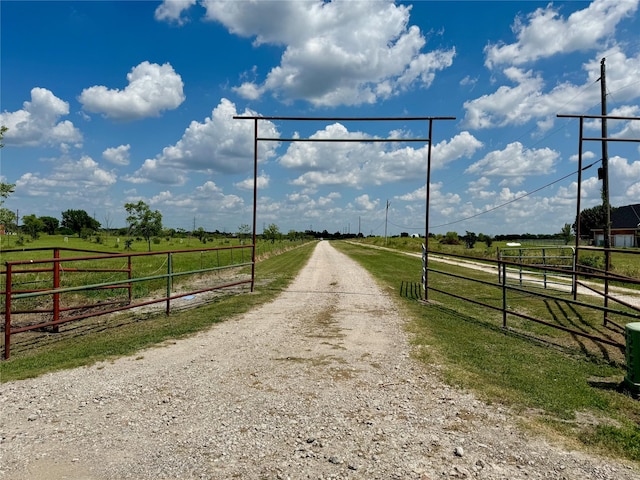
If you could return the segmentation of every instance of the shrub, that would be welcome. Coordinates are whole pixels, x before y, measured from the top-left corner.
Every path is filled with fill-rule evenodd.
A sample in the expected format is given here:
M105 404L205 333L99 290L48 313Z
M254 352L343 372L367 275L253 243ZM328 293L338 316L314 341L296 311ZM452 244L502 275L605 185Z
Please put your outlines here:
M84 227L85 228L82 228L79 234L80 238L84 239L82 240L86 240L88 239L92 236L94 232L92 229Z
M592 254L588 255L580 256L579 261L579 269L583 270L587 270L596 269L602 270L605 268L604 261L604 257L601 255Z
M450 245L459 245L460 243L459 238L457 232L447 232L444 238L440 240L440 243Z

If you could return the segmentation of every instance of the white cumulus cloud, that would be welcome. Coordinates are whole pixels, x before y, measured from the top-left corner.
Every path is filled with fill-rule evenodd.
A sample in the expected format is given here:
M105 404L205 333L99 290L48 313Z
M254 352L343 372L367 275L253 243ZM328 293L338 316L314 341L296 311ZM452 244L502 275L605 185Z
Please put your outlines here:
M148 117L159 116L162 111L177 108L185 99L183 91L183 82L181 76L175 72L172 66L168 63L161 65L144 61L132 69L127 75L128 85L123 89L110 89L105 86L93 86L83 90L79 97L79 101L83 104L84 110L94 113L100 113L109 118L120 120L134 120Z
M103 159L113 164L121 166L127 166L130 162L130 144L115 147L107 148L102 154Z
M614 32L616 26L622 19L631 15L637 10L639 0L594 0L587 8L574 12L566 19L560 15L560 10L551 3L544 8L538 8L524 19L517 17L512 28L518 39L517 43L488 45L485 49L486 59L485 64L490 68L499 64L519 65L560 53L565 54L575 51L592 49Z
M318 106L329 106L370 104L416 87L425 88L430 86L437 72L452 66L455 48L423 52L426 41L418 26L409 26L410 7L387 1L349 2L298 1L284 2L260 2L203 0L207 19L221 23L232 33L246 37L253 37L255 47L265 44L285 47L279 65L272 68L262 83L246 82L235 89L237 93L254 100L267 92L284 101L302 99Z
M99 191L103 191L110 186L116 183L117 179L116 174L101 168L99 164L90 157L85 155L78 160L63 158L57 160L53 170L45 175L37 172L29 172L22 175L16 182L16 189L26 196L40 196L54 198L56 194L74 198L78 196L90 196Z
M235 104L223 98L213 111L211 117L205 118L203 122L192 121L178 141L173 145L167 146L155 158L146 160L140 169L126 179L134 183L144 183L150 181L169 184L180 185L185 183L189 170L208 173L218 172L225 173L239 173L251 171L254 157L253 144L254 138L253 121L233 119L238 114ZM260 142L258 153L259 161L270 160L278 146L277 142ZM260 134L276 139L279 134L274 124L269 121L259 121ZM255 112L246 109L243 115L256 116Z
M36 87L31 90L31 101L23 102L23 109L13 112L0 112L0 124L9 128L4 136L5 143L9 145L24 146L54 145L64 143L76 143L82 141L82 133L68 120L60 121L60 118L69 114L69 103L64 101L57 97L48 89Z
M154 15L155 19L159 21L165 21L182 25L188 21L182 15L183 11L188 9L197 3L197 0L164 0L156 9Z
M527 149L519 142L514 142L509 144L502 150L496 150L489 153L482 159L469 166L464 173L486 176L502 177L509 180L507 181L513 185L517 185L521 183L525 176L536 175L545 175L553 172L556 161L559 157L559 153L549 148L533 149Z

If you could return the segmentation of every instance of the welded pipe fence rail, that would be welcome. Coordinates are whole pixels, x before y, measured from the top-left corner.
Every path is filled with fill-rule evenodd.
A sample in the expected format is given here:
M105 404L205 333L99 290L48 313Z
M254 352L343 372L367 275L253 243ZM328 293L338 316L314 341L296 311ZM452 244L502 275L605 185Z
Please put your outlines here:
M507 268L506 271L517 274L518 280L521 286L525 280L536 283L540 283L545 289L552 285L566 286L566 281L562 280L568 278L571 285L572 294L576 287L576 276L570 272L576 272L576 251L574 247L566 246L542 246L540 247L508 247L498 249L498 259L517 264L516 268ZM504 271L499 268L499 282ZM550 271L547 266L554 269ZM534 269L528 267L539 267Z
M626 347L622 339L624 332L624 325L610 320L611 315L630 321L640 321L640 279L619 275L612 278L610 272L591 272L581 269L581 264L571 269L557 266L533 264L527 265L527 275L536 272L540 275L568 275L577 280L567 282L564 289L556 288L541 289L535 277L524 276L521 283L517 276L515 283L509 271L517 271L523 266L519 262L503 257L499 259L482 258L438 252L432 252L432 264L448 259L448 264L462 260L468 264L460 263L461 268L470 267L473 261L476 267L484 267L485 275L472 275L468 273L456 273L432 266L427 267L429 271L435 275L460 280L452 283L448 281L438 282L433 276L426 289L454 299L487 308L502 313L502 328L509 327L509 318L518 318L563 331L573 335L618 348L623 351ZM605 317L603 327L615 327L615 335L609 338L592 334L587 331L568 327L544 318L538 318L512 306L517 295L565 304L571 309L582 308L603 313ZM605 281L621 286L625 285L637 301L629 302L618 298L609 291L605 293L598 288L603 286ZM489 303L486 293L474 298L474 287L461 287L461 282L465 282L500 289L500 294L490 296L494 303ZM574 299L567 294L572 283L588 287L591 291L590 302ZM490 280L493 270L499 270L498 282ZM448 288L442 286L450 283L456 287ZM554 282L556 287L562 286L562 282ZM640 253L635 251L625 251L624 253ZM603 305L596 304L599 300L603 300ZM545 287L553 287L550 281ZM619 307L611 307L615 302ZM620 340L612 339L617 336Z
M254 244L156 252L137 252L109 254L87 250L53 248L53 258L24 259L5 262L4 279L4 290L0 292L4 304L1 312L4 316L4 360L10 357L12 336L19 333L52 327L56 331L62 324L143 306L164 302L167 316L171 311L171 302L184 297L247 284L253 285L253 278L222 279L215 283L208 276L204 286L197 288L181 284L181 291L176 294L174 284L177 279L200 276L249 266L253 267ZM66 251L93 253L93 255L60 257L61 251ZM141 293L134 294L137 285Z

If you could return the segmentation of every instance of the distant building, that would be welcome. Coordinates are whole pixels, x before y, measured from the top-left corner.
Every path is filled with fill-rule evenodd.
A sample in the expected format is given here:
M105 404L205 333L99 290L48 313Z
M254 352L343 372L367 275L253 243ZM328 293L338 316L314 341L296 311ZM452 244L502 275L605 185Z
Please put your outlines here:
M611 246L616 248L627 247L640 247L640 204L634 204L616 208L611 215ZM600 246L604 246L604 228L593 229L595 245Z

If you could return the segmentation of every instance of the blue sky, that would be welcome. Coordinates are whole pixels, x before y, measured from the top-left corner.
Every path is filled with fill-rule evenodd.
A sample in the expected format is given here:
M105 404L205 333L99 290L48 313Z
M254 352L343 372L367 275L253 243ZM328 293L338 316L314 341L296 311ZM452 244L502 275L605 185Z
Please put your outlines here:
M432 233L556 233L575 217L579 120L556 118L556 114L600 114L600 60L606 58L609 114L640 117L640 0L596 0L592 2L462 1L253 1L175 0L171 1L1 2L0 123L9 127L1 152L0 177L17 188L3 206L27 215L60 217L65 209L84 209L104 226L125 227L124 203L142 200L162 213L165 227L233 231L252 221L253 121L233 120L233 115L337 117L399 117L454 116L456 120L434 122L430 220ZM283 232L309 229L383 235L388 201L388 233L423 233L427 145L419 143L318 143L262 142L259 157L258 229L275 222ZM260 135L279 137L383 138L428 136L428 122L321 122L259 121ZM609 145L611 204L617 206L640 202L640 146L618 142ZM583 172L582 207L590 207L602 202L596 166ZM640 138L640 122L608 122L611 135ZM600 143L584 143L584 165L601 159ZM599 121L585 121L585 135L599 136Z

